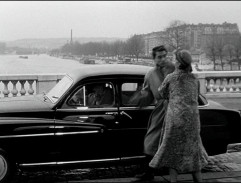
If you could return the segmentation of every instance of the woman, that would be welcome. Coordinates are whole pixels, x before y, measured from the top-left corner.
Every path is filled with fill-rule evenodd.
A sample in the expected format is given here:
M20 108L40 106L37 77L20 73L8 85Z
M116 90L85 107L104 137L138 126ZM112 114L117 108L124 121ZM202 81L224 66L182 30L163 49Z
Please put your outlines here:
M198 105L199 82L198 81L192 72L191 64L192 60L191 56L187 50L178 50L176 53L175 71L167 76L158 90L160 94L163 98L168 99L168 106L159 146L158 150L148 166L155 168L168 167L170 176L171 182L176 182L178 173L184 173L191 172L195 182L202 182L201 174L201 170L208 162L208 156L202 144L200 133L200 123Z

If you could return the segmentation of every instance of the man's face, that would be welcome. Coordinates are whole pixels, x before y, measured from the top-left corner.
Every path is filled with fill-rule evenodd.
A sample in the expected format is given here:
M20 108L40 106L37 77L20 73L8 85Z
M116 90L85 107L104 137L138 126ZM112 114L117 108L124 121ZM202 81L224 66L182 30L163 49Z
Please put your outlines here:
M156 55L154 60L155 64L156 65L160 65L161 63L166 61L167 59L166 60L167 56L167 52L165 51L159 51L161 52L156 52Z

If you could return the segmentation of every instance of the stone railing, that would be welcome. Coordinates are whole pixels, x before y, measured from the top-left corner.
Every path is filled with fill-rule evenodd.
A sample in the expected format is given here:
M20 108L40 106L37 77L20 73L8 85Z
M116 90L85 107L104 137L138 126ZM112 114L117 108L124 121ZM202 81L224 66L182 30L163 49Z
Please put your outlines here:
M45 93L49 91L65 74L61 73L59 74L39 74L33 75L29 74L21 75L0 75L0 97L12 97L24 95L30 95L37 94L45 92ZM225 97L241 97L241 71L207 71L203 72L194 72L198 78L200 82L200 92L208 97L214 98Z
M39 94L40 93L47 92L65 75L61 73L62 74L35 74L37 75L29 74L25 74L17 75L19 74L11 75L0 75L0 97L14 97L18 96Z
M205 95L209 97L241 97L241 71L207 71L203 72L197 72L195 73L199 79L200 83L200 92Z

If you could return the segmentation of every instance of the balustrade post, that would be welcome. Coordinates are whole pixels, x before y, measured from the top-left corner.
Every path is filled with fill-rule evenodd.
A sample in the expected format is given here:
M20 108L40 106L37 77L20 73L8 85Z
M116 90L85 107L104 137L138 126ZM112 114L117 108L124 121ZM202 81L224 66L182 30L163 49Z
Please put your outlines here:
M220 78L220 84L219 88L220 92L224 92L224 78Z
M16 98L18 91L16 87L16 85L18 81L14 80L12 81L11 81L13 85L13 88L11 92L14 98L15 96Z
M207 92L211 92L211 84L210 83L211 79L209 78L205 79L207 80L207 88L206 86Z
M28 94L29 93L31 95L35 94L34 93L33 86L32 85L34 81L35 80L28 80L29 86Z
M9 81L2 81L4 84L4 90L3 91L4 97L8 97L8 96L10 92L8 88L8 85Z
M238 85L239 93L241 90L241 77L238 78L239 82Z
M213 92L217 92L218 87L217 83L217 79L215 78L213 78L214 83L212 89L213 87Z
M230 83L230 79L232 78L227 78L227 82L226 89L227 92L230 92L231 87Z
M23 97L26 93L26 91L24 86L26 82L26 80L22 80L20 81L21 87L20 93Z
M238 90L237 82L237 78L233 78L233 86L232 87L234 92L237 92Z

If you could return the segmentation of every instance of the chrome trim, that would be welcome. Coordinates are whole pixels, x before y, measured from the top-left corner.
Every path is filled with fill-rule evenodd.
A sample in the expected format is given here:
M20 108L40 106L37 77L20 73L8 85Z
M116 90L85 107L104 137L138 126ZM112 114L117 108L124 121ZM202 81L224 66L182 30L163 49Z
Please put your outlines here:
M119 159L124 160L137 159L141 159L146 157L144 156L133 156L131 157L123 157Z
M4 156L0 155L0 181L3 180L7 173L9 168L8 166L9 166L6 159L5 160Z
M117 115L119 113L117 112L107 112L104 114L109 115Z
M57 162L57 165L72 164L87 163L103 162L115 161L119 161L121 159L119 158L114 158L110 159L104 159L90 160L75 161L63 162Z
M148 109L154 109L155 108L154 104L153 106L149 106L143 107L141 108L137 106L133 106L129 107L123 106L118 109L122 110L135 109L141 110Z
M112 106L104 107L95 107L97 108L93 107L89 107L85 106L87 107L80 107L69 109L58 109L58 111L78 111L82 110L95 111L117 111L117 107Z
M207 104L202 106L198 106L198 108L204 108L210 105L209 102Z
M34 166L49 165L57 165L72 164L87 163L103 162L112 161L118 161L121 159L119 158L114 158L110 159L103 159L89 160L75 161L57 162L53 162L37 163L29 163L19 164L20 167Z
M0 140L2 138L10 138L25 137L36 137L40 136L38 137L45 136L54 136L54 133L47 133L45 134L35 134L21 135L12 135L0 136Z
M136 109L140 110L149 109L154 109L155 106L150 106L144 107L140 109L140 108L135 106L131 107L126 107L122 106L124 107L120 107L120 110L126 110L133 109L131 110ZM199 106L197 107L199 108L204 108L210 105L209 102L205 105Z
M80 134L90 134L99 133L99 131L97 130L93 131L88 131L74 132L58 132L54 135L60 136L63 135L67 135Z
M124 111L121 111L120 114L123 115L127 116L128 118L132 119L132 117Z
M57 165L57 162L47 162L45 163L28 163L24 164L20 164L18 165L22 167L27 166L35 166L48 165Z

